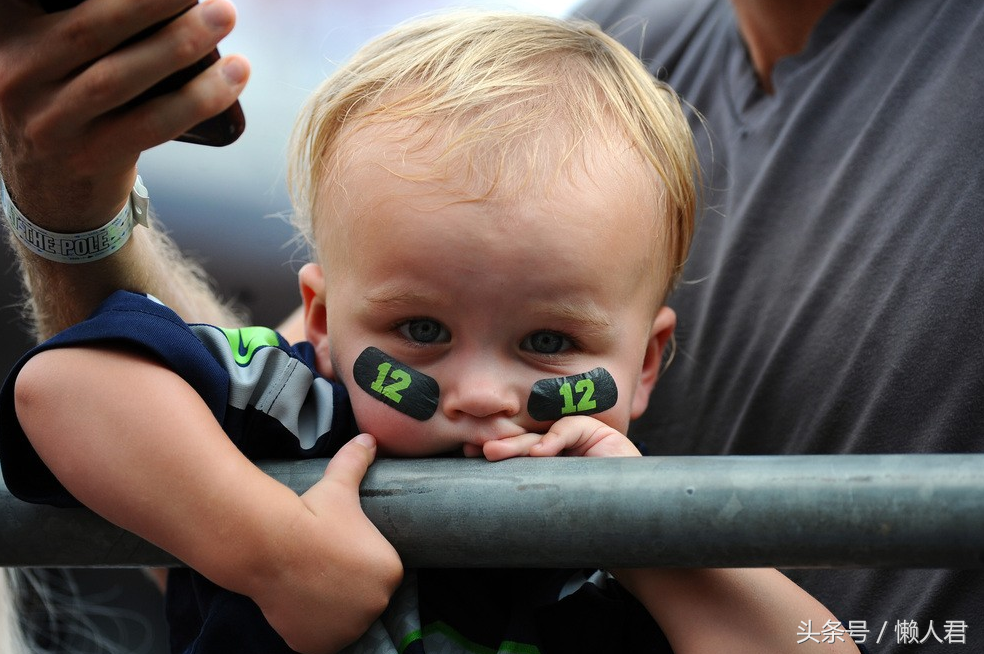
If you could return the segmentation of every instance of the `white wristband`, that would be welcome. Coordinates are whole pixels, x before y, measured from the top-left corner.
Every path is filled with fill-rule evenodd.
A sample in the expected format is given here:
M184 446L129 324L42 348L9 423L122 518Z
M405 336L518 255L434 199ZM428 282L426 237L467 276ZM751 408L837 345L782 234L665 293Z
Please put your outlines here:
M127 202L120 212L106 224L99 228L82 233L60 233L47 230L38 226L25 217L14 204L5 184L1 178L3 212L13 233L26 248L39 256L53 261L71 264L93 262L109 256L122 248L129 239L135 223L147 226L149 195L138 175Z

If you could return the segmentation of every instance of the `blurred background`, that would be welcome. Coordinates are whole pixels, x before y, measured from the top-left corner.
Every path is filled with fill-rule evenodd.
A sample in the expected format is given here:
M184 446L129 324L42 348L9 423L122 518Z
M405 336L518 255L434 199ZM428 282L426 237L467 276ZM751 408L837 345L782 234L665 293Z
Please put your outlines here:
M252 77L241 99L247 122L246 133L235 143L222 149L170 142L144 154L138 165L157 215L185 251L201 260L214 278L221 293L249 310L255 324L275 325L300 303L295 274L306 257L284 217L290 209L284 178L287 140L295 115L309 92L367 39L414 15L454 6L506 9L561 15L569 13L578 0L361 0L237 0L238 19L235 31L219 46L222 53L244 53L252 64ZM50 634L52 651L166 653L163 635L163 615L158 592L138 570L103 569L79 571L39 571L49 585L69 598L82 595L88 626L66 622ZM32 344L21 318L19 285L10 251L0 245L0 364L3 375ZM94 630L105 643L89 642Z

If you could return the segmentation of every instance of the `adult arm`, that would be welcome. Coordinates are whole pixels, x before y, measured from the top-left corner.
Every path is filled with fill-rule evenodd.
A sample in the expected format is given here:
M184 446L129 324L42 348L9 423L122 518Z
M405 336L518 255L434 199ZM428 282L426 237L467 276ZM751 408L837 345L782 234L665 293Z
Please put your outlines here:
M208 54L233 27L236 13L228 0L205 0L152 36L119 49L118 45L147 27L176 14L187 6L187 0L88 0L71 10L46 15L28 0L0 2L0 172L17 207L36 224L55 232L79 232L99 227L122 208L134 183L139 153L171 139L232 104L244 88L249 69L243 57L226 56L181 89L135 107L123 106L147 87ZM149 292L165 301L185 318L230 325L237 318L216 298L198 267L182 257L172 243L160 230L137 227L127 245L115 254L98 262L74 265L51 262L29 253L10 237L21 267L37 337L45 338L86 317L109 293L120 288Z
M259 470L237 450L196 391L171 370L141 355L102 348L75 347L43 351L31 359L19 374L15 388L17 415L26 434L45 463L73 496L110 521L153 542L221 586L253 598L283 639L297 652L333 652L358 637L385 608L403 573L398 554L365 516L359 503L358 486L375 453L375 442L366 435L348 443L332 458L324 478L301 496Z
M857 654L858 649L849 635L833 642L803 639L801 625L812 624L819 628L838 621L827 608L775 569L655 569L620 569L611 571L621 584L639 600L660 626L676 653L728 652L735 654L808 653ZM484 444L484 455L490 460L499 460L516 456L641 456L627 436L589 416L573 416L560 419L544 434L527 434Z

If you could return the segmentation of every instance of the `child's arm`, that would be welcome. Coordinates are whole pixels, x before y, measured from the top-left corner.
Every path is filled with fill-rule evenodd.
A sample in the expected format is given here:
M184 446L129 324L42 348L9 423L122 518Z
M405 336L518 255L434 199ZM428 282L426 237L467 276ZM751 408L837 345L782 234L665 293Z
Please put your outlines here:
M271 624L293 649L303 652L332 652L358 637L383 610L403 573L398 555L364 515L359 504L358 485L375 454L375 442L366 436L349 443L333 458L323 479L300 497L258 469L236 449L198 394L181 377L154 361L134 353L92 348L68 348L43 351L27 363L18 377L15 389L17 415L28 437L49 468L77 499L114 523L153 542L221 586L254 598Z
M716 652L759 654L786 652L797 654L813 652L828 654L858 653L858 649L850 637L833 643L808 640L800 644L802 624L824 625L837 619L819 602L778 571L771 569L612 569L610 570L620 583L642 603L657 622L677 654ZM489 460L499 460L516 456L555 456L561 454L576 456L641 456L636 447L620 432L589 416L572 416L557 421L546 434L529 434L486 443L483 452Z
M771 569L623 569L611 571L624 587L639 599L662 628L675 652L718 652L758 654L785 652L796 654L809 652L837 654L855 653L859 651L849 635L844 635L841 642L802 641L802 625L840 624L830 611L777 570Z

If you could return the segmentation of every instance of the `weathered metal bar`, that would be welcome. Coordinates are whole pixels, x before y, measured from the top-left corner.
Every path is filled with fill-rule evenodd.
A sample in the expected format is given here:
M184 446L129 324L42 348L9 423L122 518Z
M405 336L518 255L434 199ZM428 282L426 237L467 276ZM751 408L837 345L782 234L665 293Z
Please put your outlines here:
M984 454L720 457L653 457L622 459L516 459L495 463L464 459L382 460L374 464L361 487L362 503L367 514L411 567L638 566L913 567L984 568ZM0 488L0 566L132 566L177 564L171 556L82 509L56 509L20 503ZM264 470L300 493L321 477L325 461L263 463Z

